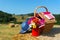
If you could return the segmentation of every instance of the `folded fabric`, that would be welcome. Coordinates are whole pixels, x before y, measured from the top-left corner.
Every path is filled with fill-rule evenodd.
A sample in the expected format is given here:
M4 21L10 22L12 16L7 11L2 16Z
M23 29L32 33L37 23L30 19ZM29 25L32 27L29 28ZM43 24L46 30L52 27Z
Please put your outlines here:
M31 24L31 21L34 20L36 22L37 17L36 19L36 17L32 17L28 20L28 24Z
M45 27L45 19L42 18L40 21L40 25L39 28L43 27L44 25Z
M45 16L49 19L54 19L55 17L49 12L42 12L44 13L44 17Z

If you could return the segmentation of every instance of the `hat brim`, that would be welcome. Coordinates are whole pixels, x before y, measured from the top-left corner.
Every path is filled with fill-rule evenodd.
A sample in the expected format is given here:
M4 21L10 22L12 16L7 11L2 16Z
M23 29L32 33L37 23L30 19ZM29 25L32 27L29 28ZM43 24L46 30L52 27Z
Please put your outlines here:
M20 33L22 33L22 34L26 32L27 31L21 30Z

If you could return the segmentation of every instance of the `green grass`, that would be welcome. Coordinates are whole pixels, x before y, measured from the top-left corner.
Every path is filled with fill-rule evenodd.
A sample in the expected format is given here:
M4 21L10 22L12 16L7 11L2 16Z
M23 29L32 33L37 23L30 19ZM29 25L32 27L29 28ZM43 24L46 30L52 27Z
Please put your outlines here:
M19 33L20 29L20 27L18 27L10 28L8 24L7 25L3 24L1 25L0 26L0 40L11 40L14 35Z

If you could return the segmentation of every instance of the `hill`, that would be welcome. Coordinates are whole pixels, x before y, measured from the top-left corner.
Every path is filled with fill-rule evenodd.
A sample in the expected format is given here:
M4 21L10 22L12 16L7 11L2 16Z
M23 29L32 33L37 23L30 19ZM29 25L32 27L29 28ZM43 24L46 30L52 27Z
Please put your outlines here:
M21 17L21 20L25 20L25 19L34 15L34 13L30 13L26 14L16 15L16 17ZM52 14L55 16L57 23L55 23L59 25L60 23L60 14Z
M16 19L12 16L13 15L2 11L0 11L0 23L7 23L11 21L14 21Z

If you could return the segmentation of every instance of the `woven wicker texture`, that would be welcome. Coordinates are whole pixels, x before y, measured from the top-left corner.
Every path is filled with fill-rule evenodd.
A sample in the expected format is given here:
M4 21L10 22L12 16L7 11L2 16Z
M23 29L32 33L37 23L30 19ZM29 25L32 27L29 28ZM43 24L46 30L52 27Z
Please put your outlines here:
M55 18L50 20L50 18L49 20L46 16L45 17L43 12L39 12L41 13L38 13L40 17L45 19L45 26L43 32L43 33L47 33L48 32L53 28L54 24L55 22L56 24L56 22ZM48 11L48 9L44 6L38 6L34 11L34 17L36 17L37 9L41 8L45 8L47 13Z

